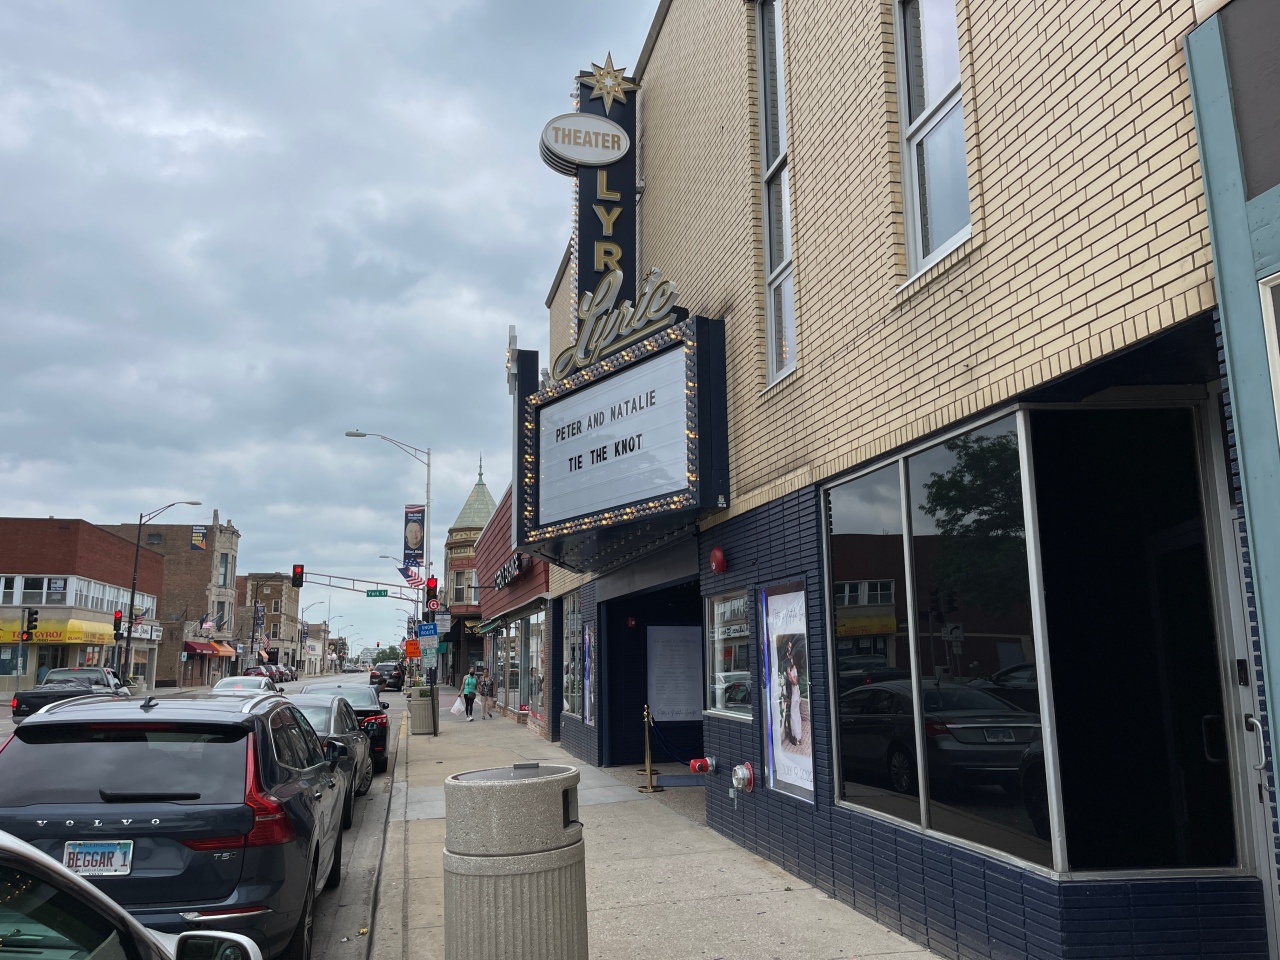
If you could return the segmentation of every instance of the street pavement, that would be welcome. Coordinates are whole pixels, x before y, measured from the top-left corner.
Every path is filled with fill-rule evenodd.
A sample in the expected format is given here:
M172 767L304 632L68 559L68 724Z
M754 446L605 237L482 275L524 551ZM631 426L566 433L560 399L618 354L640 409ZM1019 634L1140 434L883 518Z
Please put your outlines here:
M441 696L441 735L408 735L408 716L401 718L368 960L433 960L444 957L443 896L444 780L453 773L532 761L569 764L580 769L579 814L585 837L590 957L594 960L693 958L700 960L836 960L930 960L936 956L735 844L699 822L701 787L669 788L664 794L640 795L633 768L608 771L587 766L528 727L502 717L468 723L448 713L456 694L448 689ZM350 960L343 943L324 943L316 936L318 960ZM463 928L485 923L487 906L477 903L462 923Z

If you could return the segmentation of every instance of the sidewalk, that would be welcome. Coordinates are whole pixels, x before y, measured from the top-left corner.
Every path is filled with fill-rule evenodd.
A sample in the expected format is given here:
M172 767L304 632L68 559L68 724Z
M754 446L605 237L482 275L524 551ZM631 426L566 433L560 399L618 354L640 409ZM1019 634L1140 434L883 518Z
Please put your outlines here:
M408 735L408 716L402 722L369 960L435 960L444 956L443 901L444 779L454 773L533 760L573 765L580 770L579 813L585 836L590 956L595 960L681 960L685 958L736 960L836 960L934 960L935 956L677 811L699 807L689 800L703 788L669 788L665 794L641 795L623 776L639 781L630 767L612 773L585 765L529 728L502 717L468 723L447 713L456 693L443 688L440 737ZM484 924L485 916L478 905L465 924Z

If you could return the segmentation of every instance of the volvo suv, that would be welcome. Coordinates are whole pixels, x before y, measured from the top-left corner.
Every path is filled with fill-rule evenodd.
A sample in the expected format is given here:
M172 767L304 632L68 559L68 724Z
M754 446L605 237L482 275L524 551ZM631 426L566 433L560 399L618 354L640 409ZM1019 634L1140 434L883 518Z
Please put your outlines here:
M276 694L248 697L204 696L168 700L89 697L53 704L26 720L0 748L0 829L20 838L79 874L150 928L172 934L215 927L251 936L266 957L309 960L315 897L322 887L336 887L341 878L343 797L349 785L338 769L345 748L337 743L324 747L299 709Z

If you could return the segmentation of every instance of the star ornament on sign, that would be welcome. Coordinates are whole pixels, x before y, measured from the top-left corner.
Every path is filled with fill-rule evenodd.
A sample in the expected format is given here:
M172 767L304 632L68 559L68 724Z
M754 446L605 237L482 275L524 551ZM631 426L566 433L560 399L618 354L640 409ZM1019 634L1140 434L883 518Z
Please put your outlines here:
M627 100L626 93L638 89L637 85L623 77L623 69L614 69L610 52L607 56L605 66L592 63L592 75L580 78L585 82L591 84L593 89L589 99L603 98L607 116L615 99L625 104Z

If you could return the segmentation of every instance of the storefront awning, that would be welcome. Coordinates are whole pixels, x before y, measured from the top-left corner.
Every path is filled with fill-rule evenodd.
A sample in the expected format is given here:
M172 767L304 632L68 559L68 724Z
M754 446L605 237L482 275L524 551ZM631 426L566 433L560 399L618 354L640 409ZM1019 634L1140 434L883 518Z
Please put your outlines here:
M234 648L224 643L213 641L211 645L215 648L217 655L223 657L235 657L236 654Z
M202 641L184 641L184 652L205 655L219 655L212 644Z
M487 621L482 621L476 628L476 632L482 635L505 626L506 620L502 617L498 617Z
M60 617L42 607L39 627L34 640L35 644L54 643L72 643L111 644L115 643L112 623L108 621L98 622L74 618ZM17 617L10 619L0 619L0 642L18 642L21 625Z

